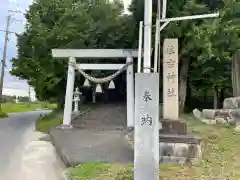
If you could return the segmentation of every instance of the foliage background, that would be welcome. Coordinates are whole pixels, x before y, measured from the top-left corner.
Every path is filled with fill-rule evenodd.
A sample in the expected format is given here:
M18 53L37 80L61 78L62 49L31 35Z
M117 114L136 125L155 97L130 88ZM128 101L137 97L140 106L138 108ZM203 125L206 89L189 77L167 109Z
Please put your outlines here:
M80 48L137 48L138 40L138 27L139 21L143 20L144 8L144 0L134 0L129 8L130 14L123 14L123 5L120 0L116 0L112 2L105 0L98 0L93 3L83 0L36 0L25 14L27 20L26 31L18 36L18 57L11 60L13 67L11 74L26 80L34 87L39 100L45 100L58 103L59 108L63 106L65 94L67 64L66 60L53 59L51 56L51 49L56 48L71 48L75 49ZM167 11L167 17L173 17L207 13L211 13L216 11L220 11L220 17L215 19L207 19L187 21L172 22L162 33L161 40L165 38L179 38L179 52L180 68L179 72L180 108L182 111L188 107L194 106L216 108L220 106L223 99L228 96L232 96L231 79L231 60L234 54L240 47L240 3L236 0L173 0L168 2ZM117 90L115 92L117 98L122 99L125 95L125 78L123 73L116 81ZM113 72L90 72L89 73L94 76L103 76ZM153 0L153 23L155 21L157 0ZM84 80L79 74L76 79L76 85L83 84ZM90 101L89 92L84 92ZM93 62L91 59L87 59L88 62ZM153 39L155 33L153 28ZM122 60L116 60L117 63Z

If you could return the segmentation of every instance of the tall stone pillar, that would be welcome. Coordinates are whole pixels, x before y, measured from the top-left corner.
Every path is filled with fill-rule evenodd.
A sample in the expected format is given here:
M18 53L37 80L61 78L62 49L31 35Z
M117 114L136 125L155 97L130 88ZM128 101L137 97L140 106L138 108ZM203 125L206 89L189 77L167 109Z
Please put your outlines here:
M164 41L163 54L163 104L163 115L164 119L177 120L179 119L179 103L178 82L178 39L165 39Z

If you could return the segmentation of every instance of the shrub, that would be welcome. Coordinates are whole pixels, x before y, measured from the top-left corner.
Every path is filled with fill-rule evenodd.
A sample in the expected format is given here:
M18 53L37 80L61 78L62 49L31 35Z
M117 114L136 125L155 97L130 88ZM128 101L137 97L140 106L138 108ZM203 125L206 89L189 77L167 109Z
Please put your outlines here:
M49 133L51 129L56 127L61 124L62 124L63 118L63 112L59 111L53 111L53 112L47 115L42 116L37 120L36 125L36 130L37 130L44 133Z
M8 117L8 114L2 111L0 111L0 116L1 118Z

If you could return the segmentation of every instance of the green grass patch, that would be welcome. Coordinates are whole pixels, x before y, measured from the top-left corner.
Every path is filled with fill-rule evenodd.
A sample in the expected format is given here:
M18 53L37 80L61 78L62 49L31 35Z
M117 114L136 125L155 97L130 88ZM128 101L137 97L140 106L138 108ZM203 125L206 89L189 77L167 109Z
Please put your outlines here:
M227 127L223 125L207 125L202 123L191 116L185 115L181 117L188 125L188 131L198 135L202 137L202 150L203 156L199 164L195 165L191 164L181 165L161 165L160 170L160 180L224 180L222 179L231 180L240 180L240 134L234 131L231 126ZM103 171L98 171L97 173L93 173L89 172L89 178L92 180L98 180L102 179L107 180L133 180L133 165L122 165L110 164L112 165L101 163L96 166L109 167ZM83 166L78 166L72 170L72 175L75 180L80 180L84 179L84 175L75 172L79 172L79 168L84 172L85 165L81 165Z
M92 179L101 175L109 171L110 165L101 163L87 163L77 166L76 168L72 169L71 173L73 178L71 179L76 180L92 180Z
M33 111L37 109L46 108L52 109L56 108L56 105L54 104L37 103L3 103L2 106L2 111L6 113L17 112L24 112Z
M41 132L45 133L49 133L52 128L56 127L61 124L62 124L63 120L63 112L61 111L53 111L53 112L43 117L38 119L36 123L36 129Z
M8 117L8 114L4 112L0 111L0 118Z

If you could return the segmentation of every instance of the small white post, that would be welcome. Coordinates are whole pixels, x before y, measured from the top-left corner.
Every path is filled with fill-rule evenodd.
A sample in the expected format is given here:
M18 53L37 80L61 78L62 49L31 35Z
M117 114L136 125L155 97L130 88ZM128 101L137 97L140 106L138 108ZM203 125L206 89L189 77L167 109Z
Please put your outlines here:
M133 64L132 64L128 66L127 71L126 79L127 87L127 126L129 127L133 127L134 125L134 75ZM127 59L127 63L129 62L133 62L133 58L132 57L128 57Z
M160 45L161 47L160 42L160 23L159 21L161 17L160 12L161 14L161 4L160 0L158 0L158 8L157 12L156 25L155 40L155 48L154 52L155 50L154 61L154 73L158 72L159 73L160 73L160 69L158 63L160 64L160 51L161 53L160 48L161 48Z
M163 0L162 7L162 18L160 19L164 19L166 17L167 5L167 0ZM160 1L159 4L161 3Z
M140 73L141 72L141 68L142 54L142 47L143 33L143 21L140 21L139 28L139 40L138 55L138 68L137 72Z
M15 102L15 103L19 103L18 95L17 97L16 95Z
M143 62L144 68L144 72L146 73L150 73L151 71L151 44L152 26L152 0L145 0L144 8L144 64Z
M74 87L75 75L75 71L74 67L69 64L68 67L68 71L67 84L65 98L64 114L63 121L63 125L67 127L71 127L71 121L72 107L73 95ZM70 63L76 63L76 61L75 57L70 57L69 60Z
M158 58L160 58L160 55L158 53L158 51L159 53L158 48L160 48L160 45L159 38L160 40L159 36L160 38L160 33L159 28L160 30L160 24L158 18L156 21L156 25L155 40L155 47L154 54L155 52L154 57L154 73L158 72L158 60L160 64L160 62Z

